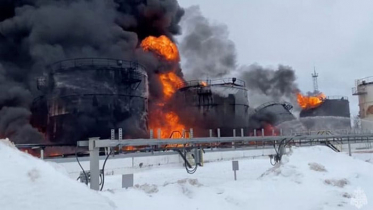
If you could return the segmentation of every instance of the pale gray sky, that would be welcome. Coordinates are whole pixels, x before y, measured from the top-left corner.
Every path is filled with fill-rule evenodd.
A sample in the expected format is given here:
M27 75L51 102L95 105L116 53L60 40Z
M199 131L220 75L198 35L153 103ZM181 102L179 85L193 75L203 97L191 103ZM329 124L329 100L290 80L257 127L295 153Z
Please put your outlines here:
M185 7L198 4L203 14L212 21L216 21L227 25L230 32L230 38L236 45L238 61L238 65L247 65L255 63L265 66L275 66L282 64L291 66L295 69L299 86L303 92L312 91L312 81L311 74L315 65L319 76L319 89L327 95L340 95L349 96L351 112L355 116L358 112L357 98L350 93L356 79L373 75L373 17L373 0L367 0L258 0L179 0L180 6Z

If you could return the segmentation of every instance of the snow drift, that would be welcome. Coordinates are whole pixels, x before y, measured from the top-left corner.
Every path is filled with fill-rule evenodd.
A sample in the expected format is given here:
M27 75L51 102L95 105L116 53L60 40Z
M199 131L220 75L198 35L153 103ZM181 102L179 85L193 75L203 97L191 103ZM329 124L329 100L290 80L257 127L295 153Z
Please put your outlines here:
M2 168L0 175L0 209L3 210L60 210L83 210L87 209L92 210L108 210L115 209L115 205L108 199L96 192L90 190L84 185L71 179L59 171L53 166L48 163L33 157L16 149L6 140L0 140L0 164Z
M266 210L275 209L279 210L312 209L372 209L373 192L372 185L373 164L353 158L343 153L337 153L326 147L293 148L289 154L283 157L282 163L273 167L269 163L269 159L239 159L240 169L237 174L239 180L233 181L232 162L224 161L206 164L198 169L196 173L192 175L186 173L183 167L167 166L145 170L135 173L135 187L128 189L121 189L121 176L106 176L104 192L95 192L90 190L84 185L67 177L59 166L49 164L19 151L10 145L8 141L0 141L0 162L2 169L0 176L0 210L25 210L29 209L54 210L64 209L75 210L102 210L121 209L141 210L145 209L164 210L169 209L188 210L192 209L207 210L235 210L260 209Z
M238 180L234 182L231 161L204 164L206 165L198 169L194 175L187 175L182 168L167 168L155 169L135 174L135 188L125 190L119 188L120 178L110 177L107 184L108 190L104 194L112 199L120 209L175 209L176 205L178 210L203 209L225 210L230 209L259 209L263 210L276 209L280 210L313 209L357 209L361 207L365 209L371 209L373 205L369 202L373 200L372 180L373 164L352 158L344 153L337 153L326 147L319 146L304 148L293 148L289 154L283 157L283 163L272 167L267 159L239 160L240 168L238 172Z

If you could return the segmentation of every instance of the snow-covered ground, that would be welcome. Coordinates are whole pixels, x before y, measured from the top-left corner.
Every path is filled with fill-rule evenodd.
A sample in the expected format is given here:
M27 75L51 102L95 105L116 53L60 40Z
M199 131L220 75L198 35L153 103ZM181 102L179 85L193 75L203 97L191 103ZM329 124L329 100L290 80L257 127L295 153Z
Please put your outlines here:
M326 147L294 148L290 154L283 157L283 164L274 167L270 165L268 159L239 159L240 169L237 174L238 180L234 182L231 161L208 163L198 169L196 173L192 175L187 174L181 166L167 166L140 171L134 174L135 186L129 189L121 189L121 177L116 175L112 176L106 176L104 192L92 192L84 185L68 177L64 172L63 168L41 161L7 146L0 141L0 162L4 171L0 175L0 209L12 210L39 209L121 209L141 210L146 209L176 209L180 210L203 209L225 210L230 209L327 209L372 209L373 195L373 164L365 161L371 158L368 153L356 154L352 158L343 153L336 153Z

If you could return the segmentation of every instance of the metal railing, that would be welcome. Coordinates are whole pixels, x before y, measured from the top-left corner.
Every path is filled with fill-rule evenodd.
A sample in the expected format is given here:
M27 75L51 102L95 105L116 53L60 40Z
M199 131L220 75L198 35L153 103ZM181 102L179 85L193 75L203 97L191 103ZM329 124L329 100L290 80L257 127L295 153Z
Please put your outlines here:
M107 67L120 68L124 67L125 68L133 68L144 73L145 73L145 67L140 64L136 61L129 61L117 59L101 58L77 58L75 59L69 59L56 62L47 66L47 68L51 70L52 72L56 72L66 70L72 68L88 66L96 66Z
M330 99L333 100L337 99L344 100L348 100L348 97L346 96L339 95L335 95L333 96L327 96L326 99Z

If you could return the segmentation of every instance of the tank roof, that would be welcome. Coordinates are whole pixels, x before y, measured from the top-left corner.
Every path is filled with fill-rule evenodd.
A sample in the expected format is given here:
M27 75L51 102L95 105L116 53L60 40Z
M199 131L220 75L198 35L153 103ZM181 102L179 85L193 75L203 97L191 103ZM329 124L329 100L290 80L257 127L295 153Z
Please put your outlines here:
M246 86L245 82L242 80L235 78L225 78L223 79L215 79L197 80L193 80L187 81L182 84L180 84L180 90L181 88L200 87L216 86L227 85L232 85L230 86L245 88Z

